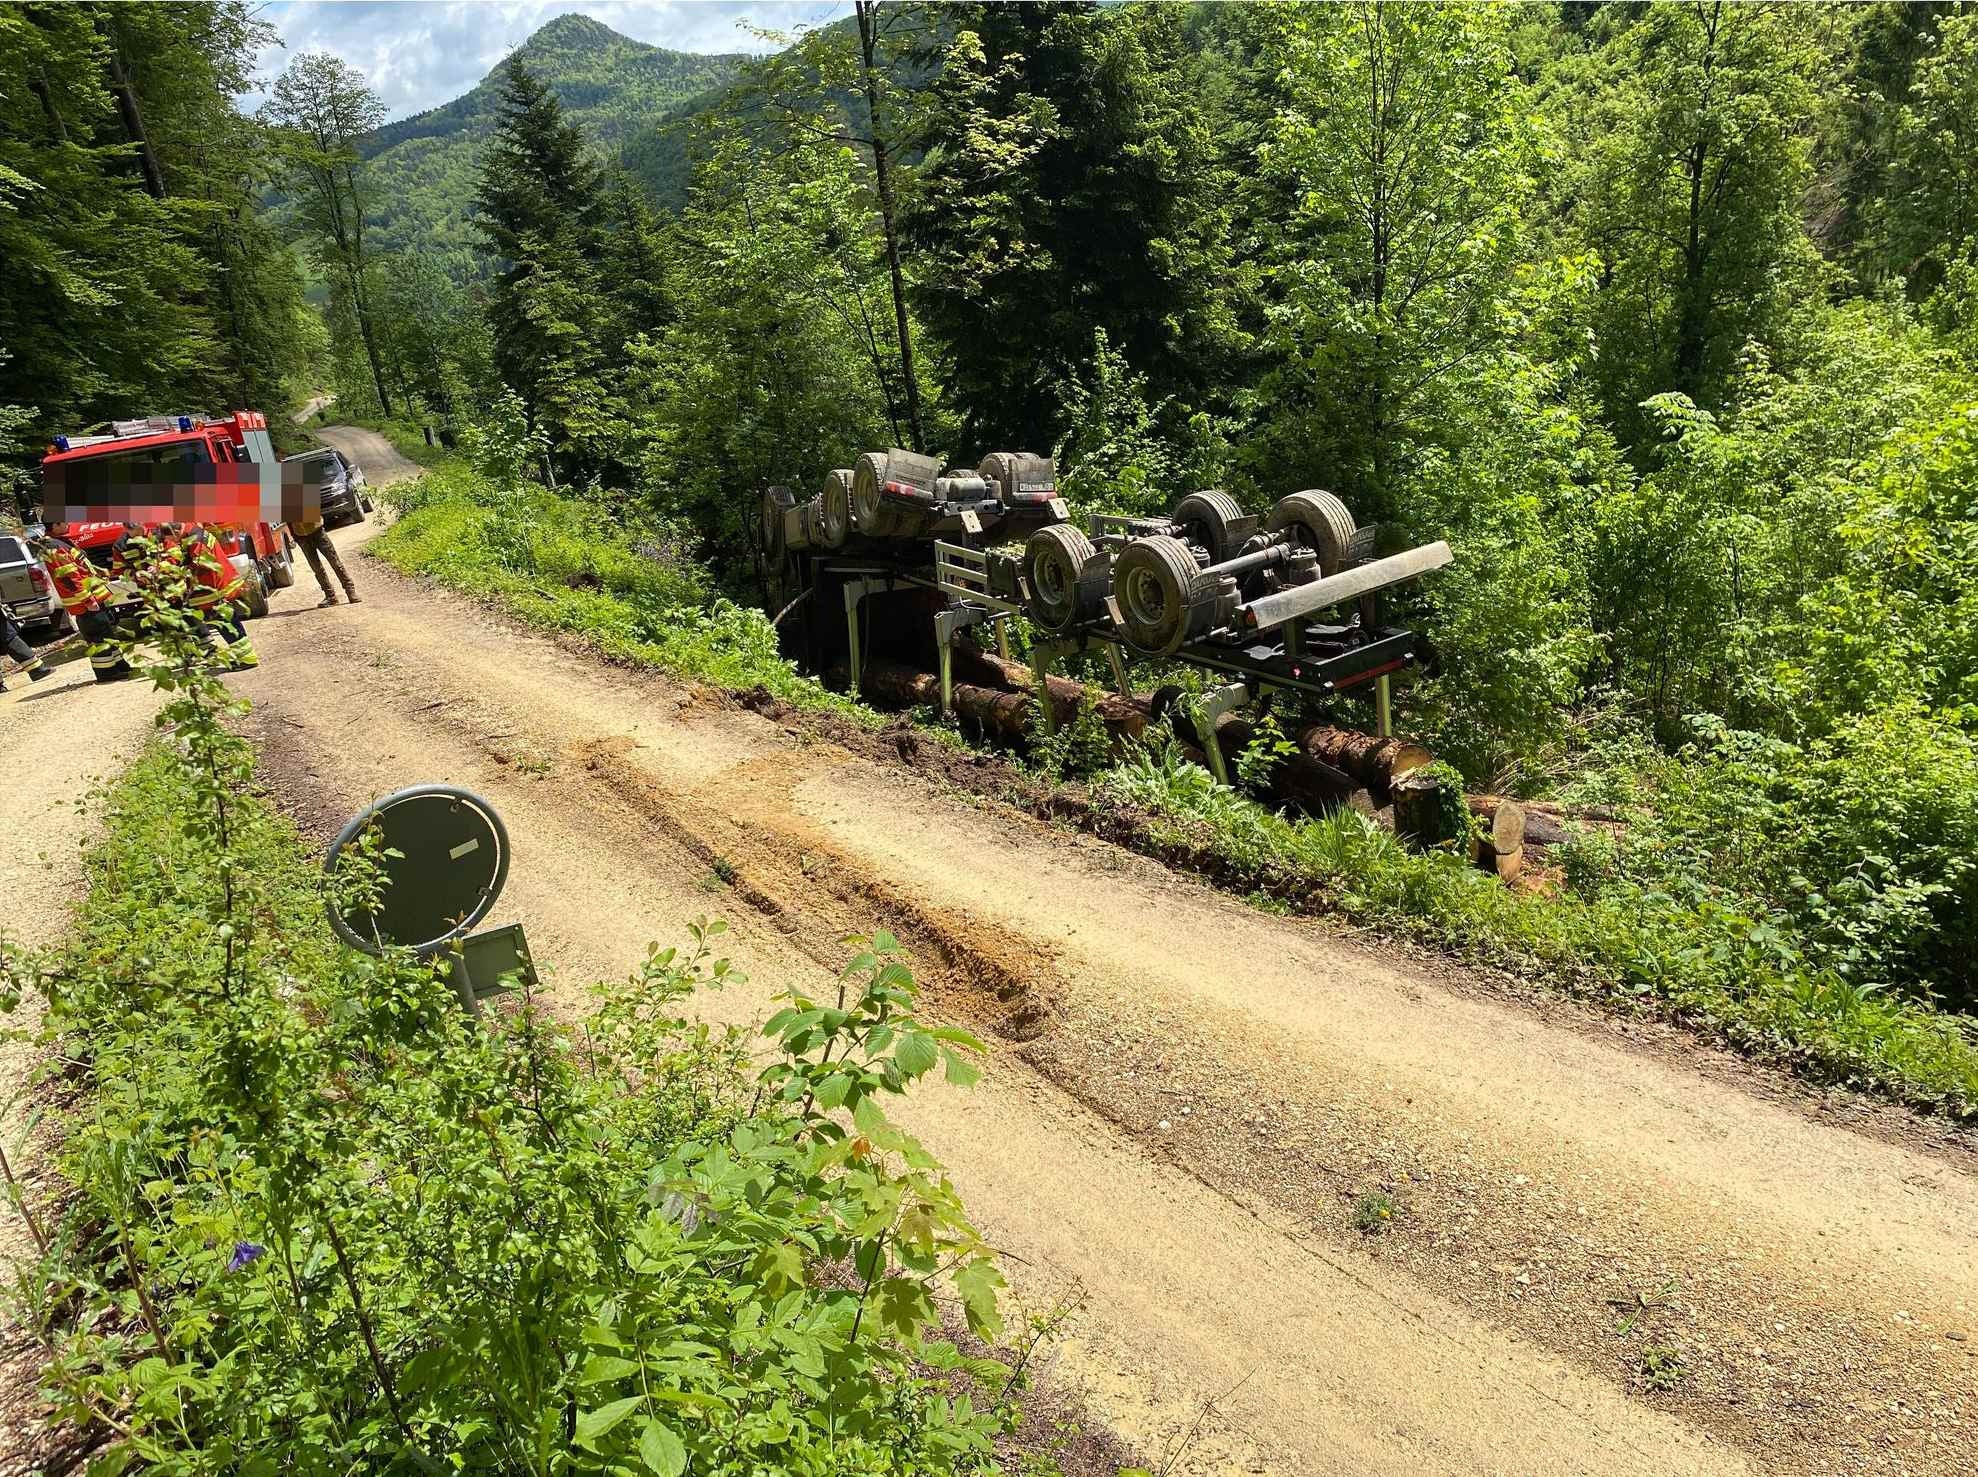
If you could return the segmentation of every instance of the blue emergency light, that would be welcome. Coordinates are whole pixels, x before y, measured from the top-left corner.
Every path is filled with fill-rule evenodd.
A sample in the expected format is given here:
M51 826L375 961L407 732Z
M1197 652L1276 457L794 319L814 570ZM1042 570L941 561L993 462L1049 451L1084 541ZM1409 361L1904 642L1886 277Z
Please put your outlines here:
M188 432L193 429L192 419L187 415L180 415L177 419L177 427L182 432Z
M54 437L54 445L58 451L65 452L70 449L69 437L59 434Z

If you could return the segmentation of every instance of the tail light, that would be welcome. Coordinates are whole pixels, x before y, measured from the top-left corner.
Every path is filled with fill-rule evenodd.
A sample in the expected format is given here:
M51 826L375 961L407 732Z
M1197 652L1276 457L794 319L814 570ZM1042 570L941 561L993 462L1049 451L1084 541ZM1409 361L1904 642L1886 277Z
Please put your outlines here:
M28 572L31 585L36 590L43 593L47 593L51 587L49 578L44 568L39 563L30 565Z

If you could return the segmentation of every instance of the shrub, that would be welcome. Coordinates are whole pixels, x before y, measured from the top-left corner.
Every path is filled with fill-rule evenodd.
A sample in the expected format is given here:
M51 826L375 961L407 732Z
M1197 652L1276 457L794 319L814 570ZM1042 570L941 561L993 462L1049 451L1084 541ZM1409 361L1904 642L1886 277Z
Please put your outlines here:
M867 940L826 1001L791 994L770 1024L771 1064L755 1076L747 1042L685 1020L685 997L738 977L710 955L722 925L696 923L689 951L652 949L575 1027L528 998L477 1020L461 1011L441 969L406 955L375 958L340 949L324 927L315 873L292 829L250 793L252 754L222 723L230 703L184 631L152 674L167 688L166 733L109 796L107 834L88 859L91 887L70 945L47 958L7 954L9 981L46 991L45 1032L74 1080L59 1163L71 1188L20 1312L49 1349L44 1382L59 1417L117 1435L95 1470L221 1471L478 1469L532 1472L947 1473L985 1470L1002 1420L952 1381L1007 1382L1000 1365L964 1359L938 1335L936 1294L953 1296L976 1333L994 1336L999 1275L939 1165L887 1119L880 1103L936 1067L969 1081L973 1038L917 1021L913 980L887 936Z

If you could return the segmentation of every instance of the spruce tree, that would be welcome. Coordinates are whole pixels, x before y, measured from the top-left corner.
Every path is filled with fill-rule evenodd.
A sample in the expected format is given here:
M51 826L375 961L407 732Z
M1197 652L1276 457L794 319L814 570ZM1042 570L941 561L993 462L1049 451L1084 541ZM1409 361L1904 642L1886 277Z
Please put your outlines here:
M597 272L606 220L604 185L581 128L565 119L556 94L517 56L503 68L499 126L483 157L474 223L495 268L486 303L496 371L521 400L532 428L543 428L565 461L596 472L610 395L601 382L613 368L625 335L612 326Z
M1146 379L1152 397L1201 404L1222 350L1225 202L1214 187L1213 160L1181 12L1169 7L1106 7L1082 4L969 5L949 12L958 31L927 117L926 157L904 229L915 260L914 307L943 350L945 387L964 416L964 441L1047 450L1065 429L1063 385L1092 355L1099 333Z

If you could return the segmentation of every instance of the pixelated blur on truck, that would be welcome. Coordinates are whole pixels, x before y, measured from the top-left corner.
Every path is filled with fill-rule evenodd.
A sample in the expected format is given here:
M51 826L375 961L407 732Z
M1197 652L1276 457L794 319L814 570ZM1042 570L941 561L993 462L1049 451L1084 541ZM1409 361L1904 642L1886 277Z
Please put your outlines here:
M243 410L224 417L162 416L112 422L108 433L57 437L42 461L43 522L107 568L115 545L134 527L148 534L168 522L204 524L219 536L225 553L242 577L250 615L265 613L268 591L294 583L293 544L285 524L302 513L315 494L292 473L285 475L262 413Z

